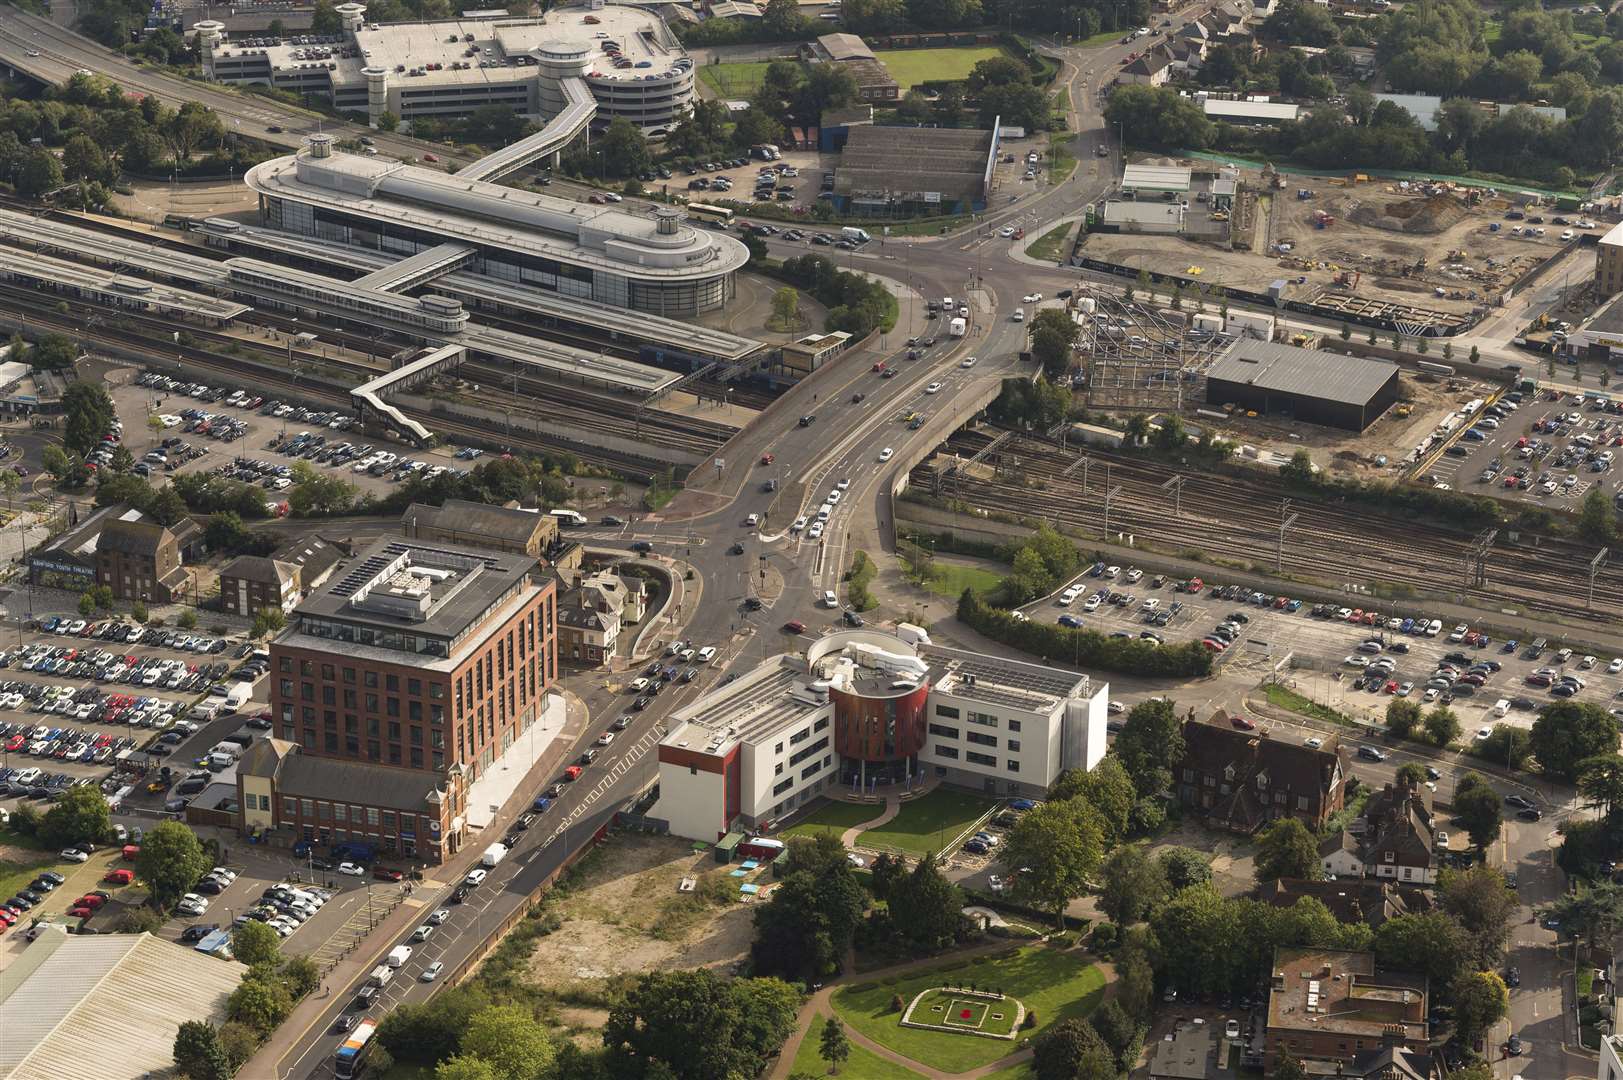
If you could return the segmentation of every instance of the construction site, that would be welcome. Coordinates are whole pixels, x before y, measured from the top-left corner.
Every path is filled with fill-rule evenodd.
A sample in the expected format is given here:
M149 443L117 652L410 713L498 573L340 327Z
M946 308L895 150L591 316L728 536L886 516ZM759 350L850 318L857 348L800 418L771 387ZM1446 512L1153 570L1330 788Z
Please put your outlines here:
M1079 254L1148 272L1195 280L1200 285L1273 293L1279 302L1300 301L1346 310L1350 314L1386 314L1399 322L1448 326L1468 322L1473 312L1493 307L1508 287L1530 270L1562 251L1564 223L1533 224L1539 208L1518 192L1514 199L1489 190L1381 179L1286 177L1268 169L1242 171L1235 220L1255 220L1253 229L1236 228L1228 242L1214 242L1172 233L1098 233L1087 236Z

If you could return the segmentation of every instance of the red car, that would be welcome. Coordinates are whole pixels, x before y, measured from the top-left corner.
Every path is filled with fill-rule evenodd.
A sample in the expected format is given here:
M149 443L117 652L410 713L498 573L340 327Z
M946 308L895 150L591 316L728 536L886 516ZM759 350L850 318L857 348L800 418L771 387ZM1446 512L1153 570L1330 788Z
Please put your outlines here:
M1238 715L1230 716L1231 723L1235 728L1243 730L1255 730L1257 726L1253 721L1245 717Z
M782 628L784 632L798 635L804 632L806 628L804 623L798 620L792 620L785 623Z
M95 913L92 909L82 906L76 906L68 910L67 915L71 918L88 919Z
M575 765L571 765L564 770L563 777L567 781L573 781L579 778L582 774L583 770L581 766Z
M74 901L75 906L88 908L92 910L98 909L105 904L106 900L101 896L94 894L87 894Z
M102 882L117 885L128 885L134 880L134 871L123 868L116 868L109 871L103 878Z
M871 370L874 372L883 372L886 368L886 363L882 360L874 363Z
M764 466L773 464L776 456L771 453L763 453L760 459L760 464Z
M403 872L398 870L382 866L374 866L372 874L373 878L379 880L393 882L399 882L403 880L404 876Z

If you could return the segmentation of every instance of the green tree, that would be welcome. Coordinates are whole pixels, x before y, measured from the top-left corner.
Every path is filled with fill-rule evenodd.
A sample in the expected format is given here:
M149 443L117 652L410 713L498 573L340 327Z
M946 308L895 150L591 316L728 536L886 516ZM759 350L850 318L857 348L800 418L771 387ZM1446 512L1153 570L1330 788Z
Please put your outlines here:
M1464 825L1473 844L1483 853L1500 834L1502 819L1500 798L1484 778L1472 771L1461 779L1456 787L1453 803L1456 819Z
M422 1004L402 1003L390 1011L379 1024L378 1039L396 1060L421 1066L429 1066L448 1057L458 1049L462 1035L476 1014L490 1005L489 998L480 987L465 984L446 988Z
M1120 951L1116 965L1119 987L1117 999L1128 1014L1142 1024L1147 1024L1153 1015L1155 1004L1155 972L1152 962L1141 947L1130 936L1128 946Z
M800 997L793 988L776 979L749 979L729 981L708 970L655 972L642 976L612 1008L602 1030L612 1072L625 1067L638 1068L637 1062L661 1062L677 1080L708 1080L712 1078L753 1075L763 1060L778 1048L792 1029Z
M1518 916L1519 902L1516 893L1506 887L1503 875L1497 868L1479 864L1467 870L1445 870L1438 880L1438 894L1442 909L1458 923L1465 932L1473 950L1472 960L1476 966L1485 969L1495 968L1501 963L1510 931L1511 919Z
M838 1074L841 1065L850 1057L850 1043L839 1020L831 1015L824 1024L820 1038L819 1055L829 1066L829 1074Z
M80 843L100 843L110 833L110 817L107 801L98 788L87 785L69 789L53 803L42 819L39 832L40 840L49 848L61 848Z
M115 416L113 405L105 389L98 385L82 381L74 381L63 392L63 407L66 415L63 440L65 448L81 457L86 456L100 444L103 435L110 430Z
M1399 738L1409 738L1421 720L1422 711L1419 704L1405 698L1394 698L1388 704L1385 714L1385 726L1390 733Z
M1408 762L1399 768L1395 777L1396 781L1400 786L1407 785L1412 788L1417 788L1427 780L1425 767L1416 762Z
M1481 756L1488 760L1504 764L1515 769L1523 769L1531 753L1531 737L1528 730L1505 724L1498 724L1493 726L1488 738L1480 742L1478 749Z
M205 541L211 550L222 553L235 553L247 543L250 534L243 524L241 517L235 511L225 510L210 515L205 531Z
M1013 884L1016 896L1054 914L1057 925L1063 925L1064 910L1069 901L1084 894L1104 854L1104 831L1095 808L1077 799L1064 802L1045 802L1025 813L1008 835L1002 857L1004 864L1024 868Z
M229 1080L232 1072L218 1033L212 1025L204 1021L182 1021L175 1037L173 1055L177 1071L192 1080Z
M1580 886L1558 898L1547 910L1578 937L1591 944L1610 942L1623 927L1623 887L1604 879L1588 886Z
M793 331L798 321L798 290L786 286L775 291L772 298L772 319L785 332Z
M233 930L231 949L236 960L250 967L275 966L280 960L280 937L268 924L255 921L249 921Z
M189 827L177 821L163 821L145 833L136 865L138 876L147 884L153 904L163 910L169 910L209 868L211 864L196 836Z
M1080 332L1079 328L1063 310L1045 309L1038 312L1028 325L1033 356L1041 365L1045 377L1052 381L1063 377L1072 364L1072 349Z
M1463 1045L1469 1046L1484 1037L1490 1028L1504 1018L1508 1010L1508 991L1501 977L1492 971L1461 972L1456 978L1449 989L1454 1002L1454 1017L1457 1037Z
M121 474L130 472L135 463L132 453L124 444L120 443L113 452L108 467L112 472Z
M1033 1042L1033 1068L1037 1080L1114 1080L1117 1075L1115 1056L1099 1035L1085 1019L1069 1018L1051 1027Z
M529 1008L517 1005L501 1005L484 1009L474 1015L462 1037L461 1050L464 1055L472 1055L490 1064L498 1080L530 1080L547 1074L552 1066L555 1054L554 1044L546 1028L536 1020Z
M1141 796L1153 797L1172 790L1171 764L1183 759L1185 743L1175 704L1166 698L1153 698L1135 705L1127 714L1115 743L1114 751L1131 779L1135 789Z
M434 1074L435 1080L502 1080L494 1066L489 1062L470 1054L460 1053L436 1064Z
M1460 735L1462 729L1460 721L1452 709L1439 703L1426 713L1423 723L1428 739L1437 747L1445 747Z
M1292 817L1277 819L1261 833L1255 860L1255 878L1260 885L1282 878L1296 878L1314 880L1319 876L1319 863L1317 841L1300 820Z
M813 839L790 841L791 866L798 859L805 865L792 871L782 880L767 903L754 908L755 938L753 953L757 973L780 974L799 980L808 980L834 973L843 958L866 906L864 892L855 879L837 838L824 836ZM838 862L826 856L832 850L838 853Z
M291 994L296 999L304 997L319 987L322 981L322 969L307 955L297 955L286 958L282 963L281 974L287 983Z
M293 463L290 479L294 482L288 500L290 510L295 516L306 517L330 516L347 513L353 508L356 494L354 486L335 475L318 472L307 461L299 460Z
M1568 699L1542 708L1531 729L1530 741L1533 754L1546 774L1569 781L1576 779L1582 762L1597 755L1616 751L1618 743L1617 727L1611 716L1600 705Z
M591 154L599 169L593 173L603 179L636 176L647 170L649 163L647 142L641 130L623 117L616 117L595 142Z
M108 179L109 167L105 155L99 146L85 134L81 133L71 137L64 148L62 158L62 167L65 178L75 180L99 180Z
M1318 484L1318 475L1309 452L1304 449L1297 449L1287 463L1279 467L1280 476L1287 484L1300 487L1310 487Z
M1579 792L1584 797L1586 806L1600 811L1604 817L1609 818L1623 808L1623 757L1614 752L1596 755L1582 760L1577 767L1577 779Z
M900 933L923 949L932 950L949 945L956 939L963 903L961 891L941 874L932 853L927 853L926 858L919 860L912 872L895 883L890 890L889 909L892 921Z
M1149 856L1143 846L1135 844L1118 847L1106 861L1101 872L1102 886L1099 897L1100 908L1119 926L1128 926L1144 919L1167 896L1167 881L1160 864Z
M1092 770L1070 769L1061 773L1050 787L1049 796L1051 800L1080 799L1092 805L1099 813L1101 822L1106 828L1106 844L1113 844L1126 837L1131 813L1138 796L1131 779L1117 755L1108 753Z
M1473 949L1467 934L1455 919L1439 910L1417 914L1407 914L1386 920L1374 933L1374 950L1381 967L1423 973L1437 986L1446 986L1469 964Z
M1166 879L1169 890L1174 893L1189 887L1209 883L1212 878L1210 857L1204 853L1187 847L1176 846L1161 851L1157 860Z
M43 147L34 147L25 151L21 167L15 178L15 187L18 195L28 199L38 199L63 185L64 178L62 168L56 157Z
M1118 1000L1112 999L1105 1002L1089 1020L1095 1030L1114 1055L1118 1071L1127 1072L1136 1064L1145 1034L1145 1027L1129 1015Z
M1610 544L1617 536L1616 514L1608 497L1603 485L1592 485L1586 494L1581 505L1578 527L1580 535L1587 541L1597 544Z
M292 1009L292 1000L285 985L273 976L267 977L258 972L251 972L227 999L227 1014L231 1019L247 1025L266 1036L277 1027Z
M36 370L59 371L71 369L79 354L78 348L73 339L58 333L50 333L42 336L27 355L30 366Z
M1272 1080L1307 1080L1307 1074L1300 1060L1292 1054L1288 1047L1283 1047L1277 1056L1273 1071L1270 1075Z

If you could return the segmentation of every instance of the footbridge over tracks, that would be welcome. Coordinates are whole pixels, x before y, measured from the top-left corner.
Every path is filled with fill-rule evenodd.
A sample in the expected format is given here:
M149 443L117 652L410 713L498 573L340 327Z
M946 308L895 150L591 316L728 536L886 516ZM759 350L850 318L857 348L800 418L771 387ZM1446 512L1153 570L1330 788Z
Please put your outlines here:
M596 100L583 78L565 77L557 80L558 91L564 99L564 108L539 131L473 162L456 173L457 179L495 181L548 156L552 156L554 166L567 144L588 127L597 112ZM543 46L541 60L544 68L557 63L581 62L587 51L575 45ZM552 57L550 50L561 49L580 55L569 57Z
M351 390L352 406L365 424L382 423L402 431L418 446L426 444L433 435L423 425L407 417L385 400L385 396L393 392L409 390L433 378L441 372L458 366L467 359L467 349L461 345L449 344L425 352L391 371Z
M389 292L403 292L426 284L468 265L477 255L477 249L468 245L445 243L428 249L367 274L351 283L354 287Z

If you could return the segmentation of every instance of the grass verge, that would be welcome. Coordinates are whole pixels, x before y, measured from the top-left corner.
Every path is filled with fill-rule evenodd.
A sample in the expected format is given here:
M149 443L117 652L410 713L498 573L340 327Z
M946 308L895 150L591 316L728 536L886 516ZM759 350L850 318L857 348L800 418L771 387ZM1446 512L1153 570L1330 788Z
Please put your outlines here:
M938 559L931 562L929 580L923 584L934 593L955 600L960 596L965 588L972 588L975 592L985 595L995 590L1002 580L999 574L983 567L942 562Z
M1009 953L988 956L960 965L949 964L908 977L842 988L831 999L841 1018L866 1036L928 1068L953 1074L985 1066L1020 1049L1020 1040L1006 1041L954 1033L902 1028L899 1014L891 1010L891 997L899 995L906 1003L922 990L949 982L991 986L1019 999L1036 1018L1037 1026L1023 1034L1036 1035L1063 1019L1086 1016L1102 1001L1104 974L1081 957L1042 946L1028 946Z
M1348 727L1359 727L1352 719L1341 712L1319 704L1296 692L1278 684L1268 684L1266 691L1266 697L1269 703L1311 718Z
M1026 253L1029 257L1046 261L1058 259L1067 245L1068 239L1076 223L1067 223L1056 226L1044 234L1027 247Z
M701 81L719 96L725 98L749 98L763 84L769 63L765 62L741 62L704 65L699 67L698 74Z

